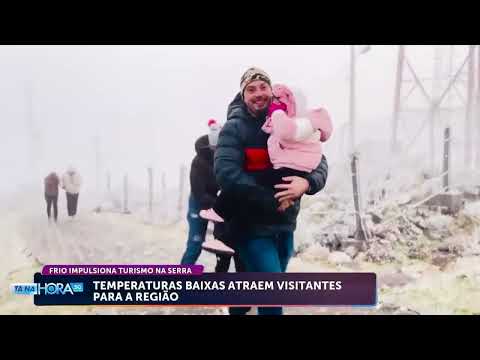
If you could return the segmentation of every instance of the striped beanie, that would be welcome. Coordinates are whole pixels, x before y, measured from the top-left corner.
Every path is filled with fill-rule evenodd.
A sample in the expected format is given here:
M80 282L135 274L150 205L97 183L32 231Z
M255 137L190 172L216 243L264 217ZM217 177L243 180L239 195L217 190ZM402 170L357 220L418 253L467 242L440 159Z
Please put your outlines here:
M266 72L261 69L255 67L251 67L253 68L250 68L242 75L240 84L242 99L243 97L245 88L252 82L260 80L266 82L270 87L271 85L271 81L269 76Z

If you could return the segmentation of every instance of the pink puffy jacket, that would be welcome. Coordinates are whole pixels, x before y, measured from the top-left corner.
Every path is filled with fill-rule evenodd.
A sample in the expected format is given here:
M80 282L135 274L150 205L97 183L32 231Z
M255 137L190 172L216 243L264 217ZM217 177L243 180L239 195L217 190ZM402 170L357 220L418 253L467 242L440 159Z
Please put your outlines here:
M275 169L284 167L302 171L309 172L317 168L321 161L322 157L322 142L326 142L331 136L333 129L332 123L328 112L322 108L307 111L305 117L296 117L297 113L297 105L292 91L286 85L273 85L273 94L276 98L287 106L287 113L281 110L275 110L265 123L262 128L266 133L270 134L268 141L268 148L270 159Z

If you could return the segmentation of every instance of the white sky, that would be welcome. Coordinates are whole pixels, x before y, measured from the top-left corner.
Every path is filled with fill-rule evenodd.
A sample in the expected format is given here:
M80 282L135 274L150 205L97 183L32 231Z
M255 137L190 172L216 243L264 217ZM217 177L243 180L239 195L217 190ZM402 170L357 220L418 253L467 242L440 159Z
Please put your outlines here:
M30 182L42 182L34 174L31 163L31 148L39 159L38 168L42 177L52 170L63 172L68 164L75 164L84 175L87 184L94 184L95 154L92 144L94 135L100 136L103 171L112 170L112 183L120 183L123 172L129 172L134 182L146 181L146 167L151 164L157 172L166 171L168 184L177 183L179 163L189 165L194 153L193 145L196 138L207 132L206 121L212 117L224 122L228 104L239 90L239 79L244 70L253 65L263 68L271 75L273 82L280 82L304 90L310 106L323 106L329 109L337 131L325 150L327 155L337 151L341 126L348 120L349 49L346 45L311 46L95 46L0 46L0 167L10 174L9 178L2 176L0 191ZM375 46L358 60L357 115L360 140L379 139L389 140L390 128L389 120L392 114L397 46ZM409 51L414 65L424 75L433 70L433 46L410 46ZM33 120L37 129L35 146L27 130L27 90L30 86L33 90ZM381 126L368 127L380 121Z

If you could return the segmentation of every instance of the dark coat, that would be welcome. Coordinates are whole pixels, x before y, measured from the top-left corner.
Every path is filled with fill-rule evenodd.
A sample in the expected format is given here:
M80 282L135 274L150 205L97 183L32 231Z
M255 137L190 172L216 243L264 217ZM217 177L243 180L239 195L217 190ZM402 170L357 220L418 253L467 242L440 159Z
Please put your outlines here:
M208 209L213 206L219 189L215 179L213 168L214 151L210 148L209 144L208 135L204 135L197 140L195 144L196 155L191 164L190 177L191 193L194 199L198 201L202 209Z
M267 144L268 136L261 128L266 119L266 113L256 118L249 112L239 93L229 106L227 120L219 136L214 162L216 180L221 189L246 193L255 193L254 198L248 196L248 201L255 207L255 201L262 201L262 196L274 196L274 189L267 189L259 186L256 179L260 177L262 172L267 170L271 165L269 161ZM252 223L246 224L236 223L234 218L231 224L239 231L256 236L269 236L282 231L294 231L296 227L296 221L300 208L300 199L282 214L279 213L279 220L274 224L258 224ZM328 173L328 164L324 155L321 164L307 177L310 187L307 195L312 195L322 190L326 184Z
M44 179L45 195L50 196L58 196L58 192L59 184L60 180L56 173L51 173Z

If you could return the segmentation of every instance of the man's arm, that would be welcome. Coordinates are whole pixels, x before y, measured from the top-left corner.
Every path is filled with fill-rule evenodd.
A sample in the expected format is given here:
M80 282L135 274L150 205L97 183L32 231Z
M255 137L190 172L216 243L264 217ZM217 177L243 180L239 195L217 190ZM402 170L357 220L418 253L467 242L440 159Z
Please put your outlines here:
M326 157L322 154L322 159L318 167L311 172L306 178L309 183L309 187L306 193L308 195L314 195L323 189L326 185L327 180L328 176L328 163Z
M220 133L214 159L214 170L217 182L220 187L223 191L234 191L247 186L257 187L255 179L244 171L244 147L241 139L242 137L234 119L232 119L226 122Z
M284 183L275 185L275 189L282 190L275 194L275 198L281 203L287 200L296 200L305 194L309 195L313 195L319 192L325 187L328 175L328 164L325 156L322 156L321 164L304 178L296 176L287 177L283 178Z

